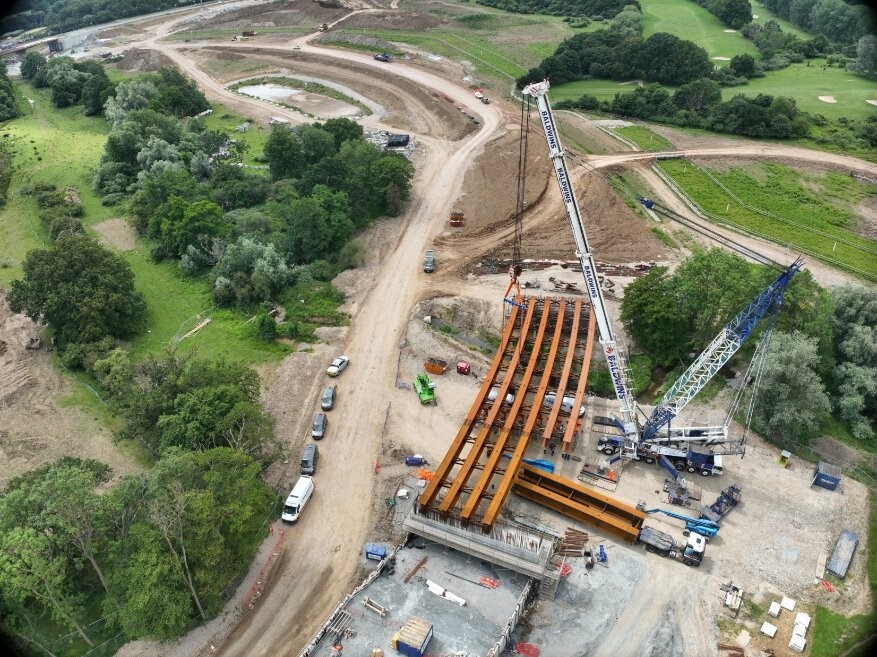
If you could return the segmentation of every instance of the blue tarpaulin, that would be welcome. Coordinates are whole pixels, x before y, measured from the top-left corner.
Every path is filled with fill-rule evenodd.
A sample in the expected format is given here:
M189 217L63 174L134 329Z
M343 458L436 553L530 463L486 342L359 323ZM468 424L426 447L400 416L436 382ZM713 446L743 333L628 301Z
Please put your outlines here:
M550 473L554 473L555 467L552 462L542 459L528 459L524 458L523 462L538 468L542 469Z

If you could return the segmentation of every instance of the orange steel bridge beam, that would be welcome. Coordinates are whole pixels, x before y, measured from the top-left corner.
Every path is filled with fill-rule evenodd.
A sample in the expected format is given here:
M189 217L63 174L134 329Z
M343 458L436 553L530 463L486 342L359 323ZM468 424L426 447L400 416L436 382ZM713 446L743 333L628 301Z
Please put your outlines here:
M613 532L631 542L635 542L646 517L645 513L622 502L588 489L577 483L524 464L519 470L515 485L516 493L568 516Z
M517 367L526 342L526 338L535 309L536 303L531 299L527 305L526 315L518 338L518 342L505 377L497 392L496 396L482 428L453 481L438 508L440 512L447 512L455 505L473 469L477 464L493 425L504 404L506 394L513 377L513 373ZM488 378L488 385L483 386L481 398L485 390L490 388Z
M482 521L487 526L492 526L504 505L515 481L516 474L524 456L534 427L539 417L541 405L550 382L553 366L563 332L563 324L567 302L567 298L560 298L554 333L549 353L529 416L506 471L497 488L496 494L490 503Z
M574 433L581 425L582 420L578 415L578 409L580 409L585 395L594 339L595 329L595 319L593 307L591 305L588 317L588 329L585 346L585 353L581 372L572 411L566 427L563 439L562 446L563 451L568 451L572 446L572 441Z
M571 338L568 344L566 357L563 370L557 388L557 394L555 398L555 402L550 413L543 432L542 446L545 447L549 441L562 405L562 398L573 364L579 324L581 317L582 303L582 299L575 299L575 309L571 334ZM573 413L578 413L574 408Z
M551 300L546 298L542 303L542 315L537 334L530 355L529 362L519 385L518 393L502 429L496 441L479 477L462 510L462 517L468 520L481 502L481 498L495 472L508 439L524 401L530 382L538 364L542 344L550 316ZM503 481L513 479L517 465L513 460L512 464L507 468ZM518 448L515 453L519 450L522 443L526 446L526 438L522 436L518 443ZM538 406L534 406L529 415L538 414ZM530 304L536 305L531 298Z
M647 516L644 512L619 500L556 474L548 472L524 463L518 472L518 479L532 483L558 494L617 518L637 527L641 527Z
M441 488L445 483L459 457L476 417L488 394L489 386L485 386L479 391L460 429L442 461L419 499L419 505L428 506L432 504ZM502 361L505 352L509 345L515 326L519 309L518 305L513 305L506 328L503 333L501 343L495 354L487 374L485 381L492 381Z

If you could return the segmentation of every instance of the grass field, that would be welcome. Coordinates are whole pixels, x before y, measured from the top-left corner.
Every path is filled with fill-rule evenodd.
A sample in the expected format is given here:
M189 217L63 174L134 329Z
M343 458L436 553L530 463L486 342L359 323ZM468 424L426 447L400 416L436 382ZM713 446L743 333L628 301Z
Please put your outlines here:
M626 139L636 144L641 150L648 151L662 151L673 150L673 145L668 140L645 127L637 126L627 126L623 127L615 128L614 131Z
M2 126L15 142L14 173L7 204L0 212L0 260L12 259L17 265L0 269L0 287L23 275L20 264L28 251L48 245L48 238L38 218L35 199L20 195L19 189L35 182L51 183L61 187L76 186L85 210L82 220L91 235L96 235L89 227L120 215L120 209L103 207L90 185L108 134L108 125L102 117L84 117L81 106L58 110L51 104L48 90L17 84L22 109L28 108L28 114ZM132 341L134 357L165 349L183 325L193 328L198 314L209 310L213 304L207 280L183 277L174 262L154 264L149 257L147 244L139 243L134 251L123 253L135 275L135 285L147 298L149 323L146 331ZM240 313L215 313L213 321L193 337L180 343L178 348L184 351L194 348L204 356L222 355L249 363L259 363L279 359L290 350L285 344L260 342L251 336L246 316ZM248 133L232 133L249 144L248 161L262 152L268 131L253 125ZM206 119L209 128L232 129L244 119L230 114L221 106L214 105L214 113ZM34 100L33 108L29 109L28 97Z
M732 57L739 54L748 53L754 56L758 53L752 41L744 38L739 32L731 33L723 31L729 29L711 13L691 0L641 0L645 39L656 32L664 32L672 34L680 38L692 41L706 50L710 58L719 57ZM726 65L727 62L716 60L716 65Z
M25 115L3 125L3 133L10 133L10 141L14 143L14 172L6 206L0 210L0 259L10 259L20 264L28 251L47 243L47 235L37 216L35 201L29 197L23 197L18 193L22 187L36 183L51 183L61 187L74 186L78 189L85 212L83 222L89 225L114 216L116 211L102 206L99 199L91 190L92 180L108 134L108 127L104 118L84 117L81 106L58 110L52 105L49 90L15 84L19 105ZM21 276L20 265L0 270L0 285L6 285L11 280ZM34 101L31 108L28 98Z
M759 170L732 169L724 172L706 170L683 160L669 160L657 163L715 222L735 226L757 233L777 243L808 253L872 280L877 280L877 241L856 235L852 207L873 191L867 186L843 174L806 174L792 168L774 164L762 164Z
M551 101L556 102L567 99L576 100L584 94L592 95L600 100L612 100L617 94L630 92L634 90L634 84L630 82L622 82L611 80L593 79L575 81L556 86L552 86L550 91Z
M796 64L780 70L770 72L763 78L751 79L747 85L723 89L723 99L727 100L740 92L750 97L761 93L794 98L799 109L814 114L821 114L828 118L864 119L877 113L877 107L864 101L877 99L877 81L870 81L842 69L826 66L824 59L815 59ZM834 104L820 101L818 96L832 96L838 101Z
M604 24L596 23L582 29L573 29L560 17L535 14L517 14L478 5L462 3L455 7L450 3L438 8L434 3L413 3L413 7L442 17L447 22L438 27L425 30L355 29L342 27L342 31L353 34L365 34L389 41L410 45L449 59L469 61L481 76L506 79L519 77L553 53L560 42L577 33L601 28Z

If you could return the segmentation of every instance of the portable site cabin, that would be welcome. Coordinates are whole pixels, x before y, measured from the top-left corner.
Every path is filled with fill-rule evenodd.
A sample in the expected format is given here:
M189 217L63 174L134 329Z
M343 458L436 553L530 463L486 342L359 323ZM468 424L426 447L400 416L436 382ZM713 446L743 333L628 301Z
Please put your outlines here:
M823 462L819 462L814 470L813 479L811 483L811 487L815 485L832 491L836 489L841 480L841 469L837 466Z
M391 641L391 646L407 657L424 657L428 645L433 636L433 625L424 619L414 616L410 616L405 624L393 637Z

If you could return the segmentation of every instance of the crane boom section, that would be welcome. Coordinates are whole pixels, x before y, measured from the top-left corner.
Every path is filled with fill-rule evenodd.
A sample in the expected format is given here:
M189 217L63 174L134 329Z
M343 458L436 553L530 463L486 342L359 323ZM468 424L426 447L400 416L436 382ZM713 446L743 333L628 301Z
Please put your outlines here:
M546 94L550 86L548 80L527 85L522 92L535 98L541 122L547 139L549 152L576 247L576 255L581 265L586 285L597 323L598 333L623 418L625 436L633 444L638 442L638 427L636 421L636 402L628 387L628 378L624 359L618 350L599 283L595 264L586 235L579 206L572 189L572 184L566 168L564 154Z
M643 427L642 440L647 441L654 437L661 428L672 420L738 350L752 332L760 320L770 311L775 310L781 305L784 292L793 275L800 269L803 263L800 258L787 267L785 271L732 320L730 321L667 392Z

